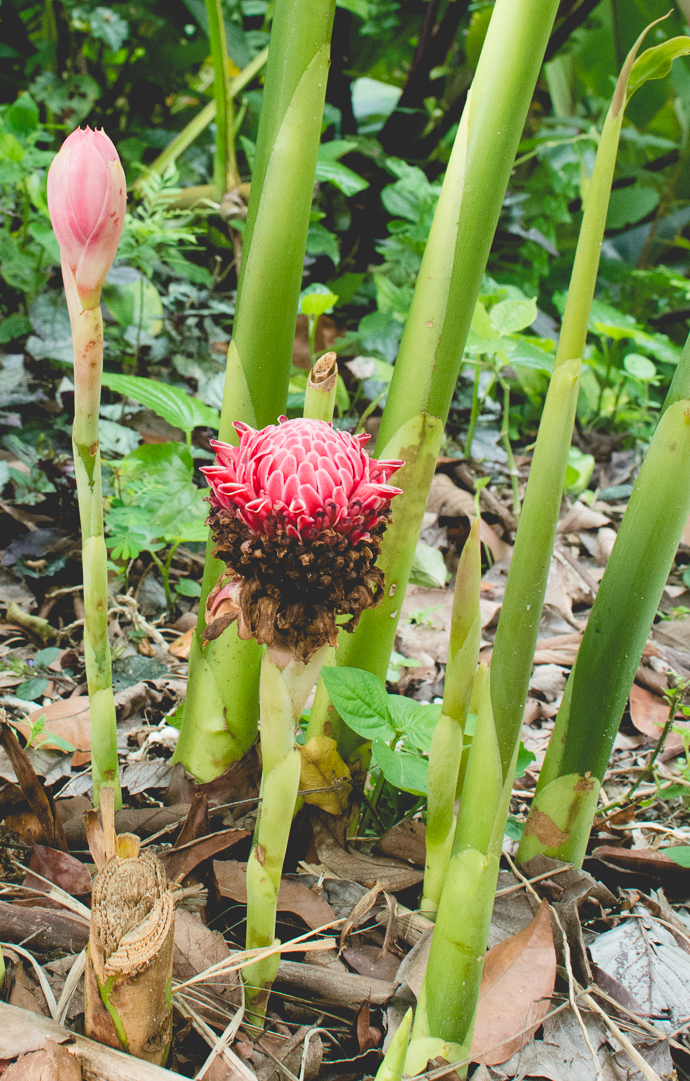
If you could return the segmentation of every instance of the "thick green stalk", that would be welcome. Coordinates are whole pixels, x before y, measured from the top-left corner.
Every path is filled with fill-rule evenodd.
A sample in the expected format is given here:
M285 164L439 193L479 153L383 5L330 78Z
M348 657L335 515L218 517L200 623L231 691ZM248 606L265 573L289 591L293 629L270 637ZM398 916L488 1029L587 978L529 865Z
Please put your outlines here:
M103 512L99 447L99 421L101 378L103 359L103 326L100 308L82 310L71 273L64 267L63 274L72 330L74 354L75 410L72 439L81 528L85 618L84 637L85 662L90 706L92 765L95 806L99 805L99 792L104 785L114 788L116 806L121 806L117 743L116 716L112 683L110 646L108 632L107 554L103 529Z
M214 98L216 105L216 138L214 158L214 185L217 198L221 199L226 192L236 187L239 181L235 156L232 97L229 82L229 64L224 20L221 0L205 0L209 25L209 34L214 71Z
M637 479L595 601L556 724L519 851L521 862L540 852L579 864L584 856L601 783L630 690L690 509L690 399L673 402L661 419Z
M303 413L304 417L328 422L332 421L335 404L338 372L337 359L337 354L333 352L328 352L318 359L313 366L309 374L305 395L305 401Z
M540 424L496 636L491 668L492 699L504 773L506 777L521 728L561 502L578 394L578 383L595 286L625 102L625 89L634 57L632 53L621 75L602 132L583 217L553 373Z
M512 778L504 779L496 728L491 706L490 679L486 668L482 665L477 676L479 705L476 727L468 762L451 856L439 905L433 939L422 991L423 1008L418 1010L413 1031L412 1054L416 1054L415 1041L431 1039L449 1041L469 1050L493 904L505 826L510 800Z
M467 105L461 121L429 237L394 372L376 447L377 457L400 457L408 463L393 479L405 492L394 503L392 524L386 532L379 564L386 573L386 594L380 607L364 613L357 632L341 641L337 663L368 670L384 679L439 448L462 360L465 342L505 192L555 13L558 0L497 0ZM360 740L349 738L342 740L341 753L350 758ZM318 723L327 723L324 711Z
M219 439L236 443L233 421L240 420L259 428L275 422L285 408L319 142L329 58L329 45L335 0L277 0L259 129L233 335L229 349ZM190 653L189 683L181 731L174 758L202 780L210 780L240 758L257 734L258 682L261 651L254 641L241 642L233 625L216 642L203 642L204 620L201 614ZM212 545L209 541L199 612L225 565L212 558Z
M475 518L463 550L457 572L442 712L434 732L429 761L429 778L427 804L426 861L423 894L420 908L424 915L433 919L439 903L452 848L455 829L454 806L463 746L463 734L475 677L481 637L481 615L479 605L481 574L481 548L479 538L479 519Z
M383 1060L376 1074L375 1081L401 1081L404 1067L412 1021L413 1011L409 1008L404 1016L390 1043Z
M294 743L295 731L308 696L318 676L327 648L323 645L306 665L292 657L277 658L277 653L270 649L265 652L261 668L261 741L262 761L261 808L255 834L255 842L247 866L247 922L246 949L270 948L275 942L276 907L283 864L299 787L300 755ZM266 997L277 972L280 956L276 953L245 968L243 974L248 1002L252 1004L255 1020L262 1025Z

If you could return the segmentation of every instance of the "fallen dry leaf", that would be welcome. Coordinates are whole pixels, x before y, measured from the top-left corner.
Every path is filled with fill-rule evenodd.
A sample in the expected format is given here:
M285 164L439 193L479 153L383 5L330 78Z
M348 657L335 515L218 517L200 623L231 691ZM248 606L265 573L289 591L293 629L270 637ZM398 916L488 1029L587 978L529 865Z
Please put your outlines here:
M326 925L336 919L333 910L325 899L302 883L288 878L282 878L277 904L278 911L289 911L299 916L312 929ZM214 861L214 868L221 895L243 904L247 904L246 865L233 861Z
M376 852L382 855L400 859L424 867L426 856L426 826L422 822L415 820L406 820L390 828L376 843Z
M184 845L167 850L159 855L165 867L169 880L179 883L203 861L228 849L240 841L250 836L249 831L242 829L231 828L193 840Z
M381 952L380 947L372 944L364 944L360 946L346 948L342 955L351 967L361 975L383 980L395 981L401 958L390 953L384 957L380 956Z
M669 707L666 701L634 683L630 695L630 715L636 729L657 741L669 714ZM683 749L684 744L682 735L678 732L670 731L663 746L666 753L680 753ZM690 722L680 723L676 717L674 724L690 733Z
M54 809L54 800L39 779L25 751L21 747L18 740L9 724L5 721L0 721L0 742L13 767L23 794L29 805L34 816L38 819L43 835L31 839L40 840L66 852L67 845L62 824Z
M300 777L299 786L304 802L316 806L333 815L341 815L347 810L349 794L351 790L350 771L338 752L336 740L322 735L311 738L305 745L298 748L301 760ZM310 791L309 796L304 793Z
M577 533L581 530L591 530L610 525L611 520L603 514L590 508L578 500L559 522L557 528L557 534Z
M45 717L44 733L51 733L67 741L78 751L90 751L91 746L89 696L76 696L52 702L49 706L32 711L26 720L21 719L13 722L19 731L28 739L31 732L30 725L35 724L40 718ZM65 749L47 738L41 744L42 749ZM39 738L43 741L43 735Z
M534 665L553 664L569 667L574 664L582 638L582 634L578 632L570 634L559 635L549 639L545 639L537 642L534 658Z
M29 866L34 875L29 874L22 884L45 892L47 885L35 876L39 875L58 886L73 896L83 896L91 893L92 884L91 875L86 866L74 857L67 853L48 846L35 843Z
M170 653L177 658L185 660L189 658L191 647L192 639L195 632L195 628L190 628L179 637L173 641L169 648Z
M639 874L643 874L661 880L677 887L683 882L690 882L690 869L684 867L669 858L663 851L643 848L629 850L612 846L600 846L593 851L592 856L609 864Z
M343 848L324 824L315 818L313 822L314 838L319 861L329 870L339 877L370 887L379 884L381 888L391 893L405 889L420 882L423 878L424 871L397 860L368 856Z
M5 1070L2 1076L7 1081L81 1081L83 1075L80 1061L63 1046L49 1037L45 1037L44 1049L31 1052L22 1056Z
M505 1061L530 1039L549 1010L556 974L556 955L553 942L548 902L543 902L532 922L522 931L489 950L485 958L476 1020L471 1050L473 1060L495 1065ZM521 1032L528 1025L528 1032Z

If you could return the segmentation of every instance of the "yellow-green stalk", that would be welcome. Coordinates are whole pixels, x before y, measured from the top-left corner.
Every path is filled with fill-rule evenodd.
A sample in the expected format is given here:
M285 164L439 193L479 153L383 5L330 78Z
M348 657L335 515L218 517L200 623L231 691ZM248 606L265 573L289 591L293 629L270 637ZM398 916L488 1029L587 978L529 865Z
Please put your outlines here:
M442 711L434 732L429 760L429 778L427 802L426 859L423 893L419 908L427 918L434 918L439 903L451 853L455 828L454 806L463 747L463 734L476 674L481 635L480 591L481 575L481 549L479 537L479 518L475 517L458 566L453 602L452 618Z
M380 607L363 615L360 626L352 636L344 636L338 652L338 664L366 669L384 680L447 416L462 362L464 348L502 203L557 7L557 0L497 0L474 80L458 130L423 259L383 415L375 454L403 458L407 464L395 480L405 491L393 510L393 521L384 541L380 564L386 575L385 597ZM358 757L361 740L340 725L339 743L342 756L351 763ZM310 734L318 734L330 719L321 690L314 704Z
M296 322L328 70L334 0L276 0L246 229L234 327L229 350L219 438L236 444L233 422L239 419L259 428L276 421L285 409ZM214 642L204 642L205 621L201 614L190 652L189 682L180 735L174 757L203 782L216 777L242 756L256 738L261 651L253 641L240 641L233 626ZM200 610L225 567L213 557L210 542L205 566Z
M99 444L99 419L103 350L103 325L100 307L101 288L114 259L123 228L126 205L125 177L117 152L105 132L86 129L72 131L51 164L47 180L47 196L52 226L60 246L63 280L71 325L74 355L75 412L72 440L81 528L85 618L84 637L85 664L90 705L94 802L98 805L102 786L112 787L117 805L121 802L117 748L116 718L111 673L111 657L108 636L107 556L103 530L103 514Z

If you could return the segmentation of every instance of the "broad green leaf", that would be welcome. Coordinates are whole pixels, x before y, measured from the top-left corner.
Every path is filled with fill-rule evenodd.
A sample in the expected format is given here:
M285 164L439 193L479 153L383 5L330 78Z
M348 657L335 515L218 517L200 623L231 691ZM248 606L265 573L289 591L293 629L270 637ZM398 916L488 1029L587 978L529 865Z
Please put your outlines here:
M577 447L571 446L568 453L568 463L565 480L565 490L571 494L578 495L586 489L592 474L595 463L594 457L581 451Z
M537 316L536 298L523 300L509 299L495 304L489 314L491 322L499 335L505 336L524 329L532 324Z
M322 159L317 162L315 176L318 181L332 183L346 196L352 196L369 187L369 183L352 170L336 161Z
M381 739L375 738L372 744L372 761L380 767L386 780L395 787L415 795L426 795L428 787L428 774L429 766L428 761L421 756L398 750L391 750Z
M26 701L34 701L41 697L45 692L48 686L48 680L41 678L34 678L23 682L16 688L15 693L16 697Z
M520 744L516 766L515 778L519 778L523 777L527 769L536 759L536 755L525 747L521 740Z
M623 362L625 370L632 376L646 382L651 381L656 375L656 367L650 359L644 356L633 353L626 355Z
M472 320L470 333L478 339L490 340L498 337L497 331L483 303L479 300L476 304ZM485 351L478 348L473 351L482 352Z
M614 190L611 194L606 223L606 229L619 229L636 223L647 216L658 205L660 197L659 191L648 185L636 184L629 187Z
M128 466L133 488L131 497L136 506L126 509L147 514L145 531L153 536L167 540L205 540L206 532L203 524L208 512L204 499L205 491L193 486L193 462L188 447L178 443L145 444L132 451L123 462Z
M318 222L310 225L308 233L306 250L308 254L316 256L316 255L325 254L331 259L336 267L340 261L340 255L337 237L325 227Z
M423 753L429 753L433 736L442 708L440 703L431 704L421 703L401 695L389 695L388 704L391 720L396 730L404 736L405 745L409 749L413 748Z
M345 667L331 667L323 669L322 676L332 702L340 715L350 728L365 739L381 739L387 741L392 740L396 734L389 715L388 698L383 684L372 674L360 669Z
M56 660L62 651L57 647L48 647L38 651L34 656L33 659L35 667L46 667Z
M178 594L189 597L199 597L201 594L201 586L199 582L193 579L182 579L176 584L175 589Z
M105 281L102 291L104 301L114 317L121 326L140 328L141 332L152 338L158 336L163 328L163 307L160 295L154 284L141 273L133 281Z
M200 426L218 429L219 423L219 413L182 389L148 379L111 373L103 373L103 384L115 392L132 399L151 409L173 426L180 428L187 433Z
M628 81L627 96L628 100L637 89L650 79L662 79L671 71L672 61L678 57L690 54L690 39L686 37L675 37L648 49L635 61Z
M685 868L690 868L690 846L679 846L677 847L664 848L659 850L661 852L672 860L678 865Z
M317 318L332 309L338 299L338 296L327 290L327 292L311 292L303 295L301 301L301 313L313 316Z
M439 588L444 586L447 578L447 571L441 552L422 541L418 541L415 552L410 578L411 583L431 588Z

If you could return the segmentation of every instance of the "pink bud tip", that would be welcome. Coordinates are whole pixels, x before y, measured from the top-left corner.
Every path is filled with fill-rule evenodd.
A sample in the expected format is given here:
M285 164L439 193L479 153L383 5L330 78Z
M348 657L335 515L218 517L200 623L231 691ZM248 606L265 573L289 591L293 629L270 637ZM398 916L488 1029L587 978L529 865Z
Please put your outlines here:
M47 183L48 206L54 231L60 246L64 271L69 270L74 278L83 308L95 308L100 301L100 290L114 259L123 229L126 205L126 180L117 152L109 137L101 130L87 128L74 130L66 140L50 166Z

